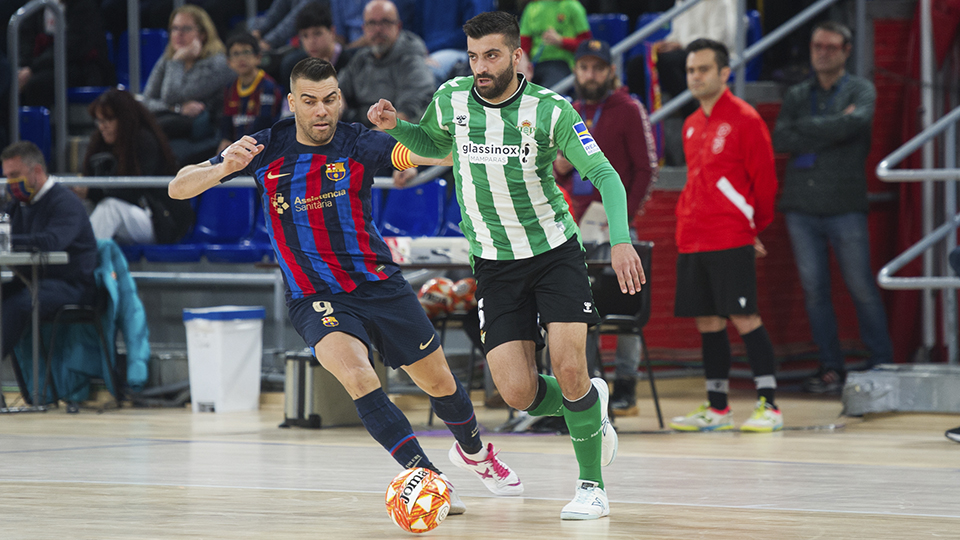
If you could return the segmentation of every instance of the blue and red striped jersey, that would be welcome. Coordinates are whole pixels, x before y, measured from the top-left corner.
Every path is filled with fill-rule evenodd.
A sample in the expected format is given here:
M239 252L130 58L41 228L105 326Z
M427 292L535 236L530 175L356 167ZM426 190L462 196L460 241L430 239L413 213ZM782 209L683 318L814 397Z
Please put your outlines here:
M374 175L379 170L388 169L387 174L410 165L403 158L403 147L387 134L370 130L359 124L338 123L335 135L327 145L309 146L297 142L294 119L289 118L251 136L265 147L245 169L225 178L223 183L237 176L254 176L273 246L286 283L288 301L318 293L350 292L363 282L383 280L399 270L372 218L371 191ZM209 160L213 165L222 162L221 156Z

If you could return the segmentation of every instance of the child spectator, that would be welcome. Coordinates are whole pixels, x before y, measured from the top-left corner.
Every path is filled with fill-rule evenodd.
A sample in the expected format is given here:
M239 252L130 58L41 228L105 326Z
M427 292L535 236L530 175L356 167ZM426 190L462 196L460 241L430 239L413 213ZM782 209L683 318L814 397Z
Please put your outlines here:
M270 127L280 116L282 99L279 85L260 68L261 53L257 38L250 33L239 33L229 39L226 46L229 66L237 75L236 82L227 87L224 94L224 107L220 122L220 137L219 152L244 135L248 135Z

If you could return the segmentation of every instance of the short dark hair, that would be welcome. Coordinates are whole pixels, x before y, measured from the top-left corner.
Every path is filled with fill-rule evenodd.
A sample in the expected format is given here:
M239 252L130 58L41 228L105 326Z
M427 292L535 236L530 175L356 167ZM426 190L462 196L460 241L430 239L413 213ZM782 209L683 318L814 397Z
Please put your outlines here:
M729 52L726 46L721 42L705 38L701 38L695 40L686 46L685 51L687 55L696 52L707 49L714 50L718 71L729 66Z
M471 39L478 39L493 34L500 34L504 36L505 43L512 51L520 47L520 31L519 24L515 16L509 13L501 11L493 11L478 14L466 22L463 26L464 33Z
M317 58L308 57L298 62L294 67L290 76L290 83L292 88L294 81L301 79L301 78L316 82L322 81L330 77L337 78L337 73L335 68L329 61Z
M28 140L22 140L13 143L6 147L0 154L0 161L14 159L18 157L28 165L39 165L43 167L44 172L46 172L46 161L42 152L36 144Z
M852 42L852 32L847 26L835 21L827 20L816 24L811 33L811 38L814 33L819 30L823 30L841 35L843 39L843 47Z
M333 27L333 19L328 5L324 2L316 1L307 3L298 13L295 20L295 27L297 32L310 28L317 27L324 27L330 29Z
M238 32L229 37L225 45L226 52L228 57L230 50L233 46L238 44L251 46L253 50L254 55L260 55L260 47L259 40L251 34L247 32Z

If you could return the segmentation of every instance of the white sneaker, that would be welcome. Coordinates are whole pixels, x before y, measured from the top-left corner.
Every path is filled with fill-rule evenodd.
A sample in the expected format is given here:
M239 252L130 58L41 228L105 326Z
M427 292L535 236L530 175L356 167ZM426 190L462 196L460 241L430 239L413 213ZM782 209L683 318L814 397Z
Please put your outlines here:
M453 485L445 474L441 473L440 476L448 486L450 499L450 508L447 515L459 515L466 512L466 507Z
M577 480L576 497L561 510L561 520L589 520L607 516L610 512L607 495L604 490L599 487L599 483L585 480Z
M610 421L608 411L609 393L609 389L605 380L601 378L592 378L591 383L598 389L601 412L601 429L602 437L601 460L601 466L607 466L614 461L617 453L618 445L618 436Z
M728 430L733 429L733 425L732 414L729 407L724 411L718 411L710 407L708 403L704 403L697 409L691 413L685 416L674 417L669 425L673 429L681 431L705 431Z
M755 409L750 418L740 427L741 431L752 432L771 432L783 430L783 421L781 412L766 402L765 398L762 397L757 401Z
M488 455L484 461L475 461L471 459L463 452L456 440L448 453L449 460L459 468L474 472L491 492L497 495L519 495L523 493L523 486L516 473L498 459L497 455L499 451L494 448L492 443L488 443L487 448Z

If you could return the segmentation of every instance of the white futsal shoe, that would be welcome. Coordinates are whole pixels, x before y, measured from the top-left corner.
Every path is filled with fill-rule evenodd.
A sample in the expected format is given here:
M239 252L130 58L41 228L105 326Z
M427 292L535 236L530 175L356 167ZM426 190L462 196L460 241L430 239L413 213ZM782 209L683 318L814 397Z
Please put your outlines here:
M561 510L561 520L590 520L608 516L610 512L608 499L604 489L600 488L598 483L585 480L577 480L576 497Z
M601 431L602 435L601 466L608 466L613 462L616 456L618 447L618 436L613 426L610 421L608 412L609 392L609 388L605 380L601 378L592 378L591 383L598 389L601 412Z
M445 474L441 473L440 476L448 486L450 498L450 508L448 514L451 515L459 515L466 512L466 507L453 485Z

